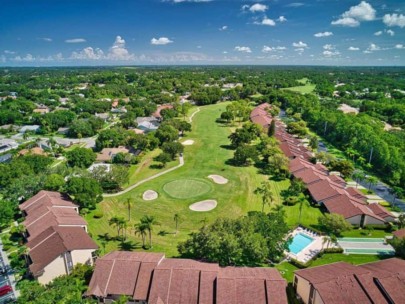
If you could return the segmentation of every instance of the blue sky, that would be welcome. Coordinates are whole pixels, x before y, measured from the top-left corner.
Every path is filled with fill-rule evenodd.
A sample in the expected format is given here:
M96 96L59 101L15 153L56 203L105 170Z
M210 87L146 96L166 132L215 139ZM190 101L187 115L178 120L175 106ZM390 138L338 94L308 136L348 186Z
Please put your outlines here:
M0 14L0 65L5 66L111 65L166 64L208 64L329 65L388 65L405 66L405 0L369 0L365 1L339 0L275 0L269 1L231 0L31 0L2 0Z

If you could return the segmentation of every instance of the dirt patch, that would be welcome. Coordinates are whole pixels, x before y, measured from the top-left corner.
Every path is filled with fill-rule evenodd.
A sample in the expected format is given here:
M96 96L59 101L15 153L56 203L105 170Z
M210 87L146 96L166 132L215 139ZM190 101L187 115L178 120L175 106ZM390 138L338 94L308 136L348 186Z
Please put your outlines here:
M148 190L143 193L143 200L148 201L154 200L158 198L158 193L156 191L152 190Z
M197 202L189 206L190 210L200 212L205 212L210 211L216 208L217 204L217 201L215 200L205 200L203 201Z
M228 179L225 178L225 177L218 175L209 175L208 178L212 179L214 183L219 184L226 184L228 183Z
M193 145L194 144L194 140L187 140L183 142L182 141L182 145L186 146Z

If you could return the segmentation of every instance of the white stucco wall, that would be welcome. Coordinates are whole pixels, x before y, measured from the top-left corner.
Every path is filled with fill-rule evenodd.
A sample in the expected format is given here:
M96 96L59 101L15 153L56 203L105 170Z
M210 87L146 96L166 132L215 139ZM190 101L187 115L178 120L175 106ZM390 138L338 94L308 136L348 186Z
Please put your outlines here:
M46 284L53 280L55 278L62 275L66 274L66 270L64 258L60 256L53 261L44 268L44 272L41 276L37 277L38 282L42 284Z
M71 252L72 259L73 263L73 265L75 265L79 263L84 264L88 264L93 265L92 254L95 250L93 249L87 249L85 250L75 250Z

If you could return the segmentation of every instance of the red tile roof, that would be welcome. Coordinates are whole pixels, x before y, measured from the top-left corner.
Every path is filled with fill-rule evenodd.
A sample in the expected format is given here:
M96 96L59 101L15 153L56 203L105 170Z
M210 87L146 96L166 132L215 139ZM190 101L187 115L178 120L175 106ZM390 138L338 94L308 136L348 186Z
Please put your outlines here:
M123 252L118 255L114 252L97 260L95 270L88 289L87 295L94 295L100 297L123 294L131 296L138 301L146 301L150 304L162 303L167 304L175 303L194 304L233 303L237 304L254 303L287 303L286 290L287 283L274 268L264 268L230 267L222 268L217 264L205 263L187 259L165 259L163 254L151 253ZM149 255L155 255L147 263L145 258ZM149 265L147 271L142 272L143 265ZM142 283L142 292L138 291Z
M272 120L272 119L271 115L266 111L272 107L268 103L264 103L253 109L250 115L250 120L254 123L259 125L265 128L268 128Z
M392 303L405 303L405 261L397 258L393 258L376 262L355 266L342 262L295 271L296 275L305 279L317 290L324 304L356 303L388 303L387 299L391 299Z
M341 187L340 189L340 185L332 183L331 181L326 179L309 185L308 184L307 188L313 199L317 202L323 202L327 200L337 196L343 192Z
M368 208L371 209L374 214L384 219L389 218L389 217L394 218L394 216L385 208L379 204L377 203L373 203L368 205Z
M156 111L152 114L152 116L158 118L162 118L161 114L160 114L162 110L167 109L173 109L173 105L167 104L163 104L165 105L160 105L158 106Z
M393 232L393 235L398 238L405 238L405 228L401 229L397 231Z

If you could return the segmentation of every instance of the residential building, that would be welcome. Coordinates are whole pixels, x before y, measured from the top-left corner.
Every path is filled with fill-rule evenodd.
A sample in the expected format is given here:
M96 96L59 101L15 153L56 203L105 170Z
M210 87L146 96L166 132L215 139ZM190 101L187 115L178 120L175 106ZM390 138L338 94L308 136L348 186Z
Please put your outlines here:
M157 130L160 124L159 120L155 117L137 117L136 121L137 123L137 128L144 131L146 133Z
M26 229L25 235L31 264L29 267L31 274L42 284L47 284L56 277L65 274L69 274L74 266L79 263L93 264L93 254L98 247L87 233L87 223L78 213L78 206L73 203L69 198L58 192L46 191L40 191L39 193L23 203L19 205L20 210L24 213L25 217L23 224Z
M108 254L96 261L95 269L86 295L96 297L100 302L107 303L117 299L123 294L129 297L128 303L161 304L177 303L194 304L200 303L213 304L236 304L287 303L286 289L287 283L275 268L221 267L217 264L207 263L186 259L165 258L164 254L158 253L130 252L116 251Z
M173 105L167 104L163 104L158 106L156 111L152 114L152 117L154 117L158 119L160 121L164 118L161 115L161 111L167 109L173 109Z
M30 149L22 149L18 154L19 156L23 156L28 154L35 155L40 155L44 156L48 154L41 148L39 147L34 147Z
M24 125L26 126L22 126L19 130L19 133L23 133L21 134L28 132L32 132L34 133L38 131L40 127L39 125Z
M96 161L99 162L111 162L115 156L116 155L119 153L129 153L130 151L128 148L124 147L120 146L122 147L112 148L105 148L100 151L97 155Z
M295 271L293 286L302 302L306 304L331 304L354 303L405 303L405 261L397 258L389 259L356 266L345 262L341 262L299 270Z

